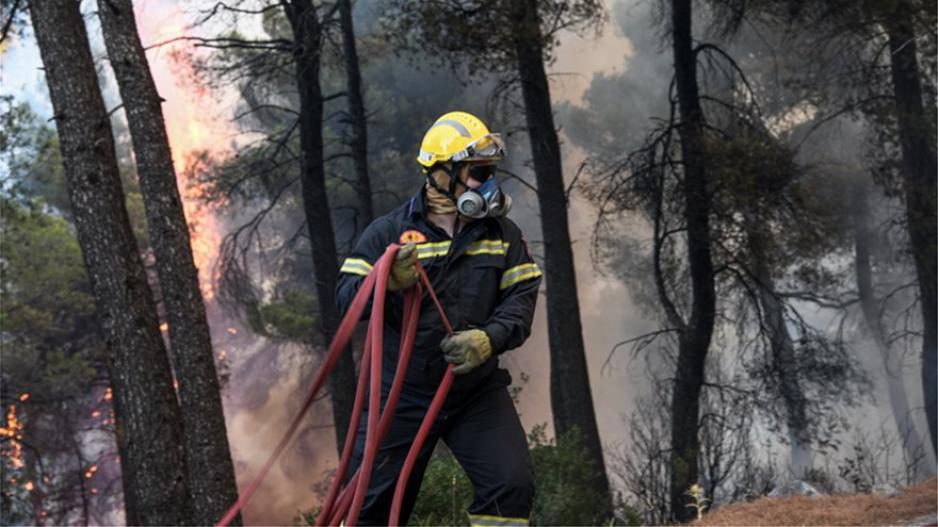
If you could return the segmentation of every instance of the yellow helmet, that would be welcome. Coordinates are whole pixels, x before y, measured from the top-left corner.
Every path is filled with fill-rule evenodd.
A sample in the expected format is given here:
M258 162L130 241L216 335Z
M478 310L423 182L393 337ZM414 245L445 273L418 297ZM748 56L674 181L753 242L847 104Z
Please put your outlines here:
M492 134L482 120L466 112L455 111L446 114L437 119L426 133L422 141L417 161L427 169L438 163L452 161L502 160L505 154L504 143L499 134Z

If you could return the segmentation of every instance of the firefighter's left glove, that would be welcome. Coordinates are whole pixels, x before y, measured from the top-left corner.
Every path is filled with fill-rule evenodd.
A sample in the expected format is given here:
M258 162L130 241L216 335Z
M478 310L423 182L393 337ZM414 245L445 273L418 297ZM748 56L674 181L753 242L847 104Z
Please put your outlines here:
M418 280L418 273L416 268L417 256L416 246L411 243L405 245L399 249L395 256L395 260L390 271L387 287L388 291L397 291L409 288L415 284Z
M453 335L442 340L440 346L446 361L454 365L453 374L460 375L468 373L484 363L492 354L491 342L487 334L479 329L471 329L457 332Z

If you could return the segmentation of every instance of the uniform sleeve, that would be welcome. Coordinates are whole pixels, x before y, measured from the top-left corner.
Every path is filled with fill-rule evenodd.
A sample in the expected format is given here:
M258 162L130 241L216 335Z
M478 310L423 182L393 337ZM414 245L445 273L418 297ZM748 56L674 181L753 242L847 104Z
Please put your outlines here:
M498 354L518 347L529 337L538 294L542 273L538 266L531 257L518 227L512 223L505 226L505 240L509 245L505 268L500 279L498 299L494 312L482 328L489 337L494 351Z
M341 267L336 292L336 302L341 316L345 315L366 276L370 273L374 264L385 251L391 240L391 226L389 221L385 219L378 219L366 228L352 252L344 261Z

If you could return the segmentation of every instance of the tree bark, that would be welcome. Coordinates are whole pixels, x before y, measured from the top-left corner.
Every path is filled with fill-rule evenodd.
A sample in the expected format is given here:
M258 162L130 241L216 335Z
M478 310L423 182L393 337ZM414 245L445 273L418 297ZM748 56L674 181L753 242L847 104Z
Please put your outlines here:
M74 222L102 326L102 332L107 347L128 524L169 525L192 523L183 443L182 418L173 388L172 373L159 330L156 309L124 204L110 123L100 92L78 1L34 0L29 3L32 23L40 50L56 120Z
M797 478L803 478L812 465L812 453L806 408L807 401L799 380L798 364L795 355L794 344L785 322L784 313L785 307L778 296L767 258L764 238L757 221L752 212L747 212L746 220L747 238L750 260L757 283L756 300L762 309L758 320L760 330L766 332L768 337L774 371L780 380L781 394L785 407L790 449L789 471Z
M905 388L903 367L901 354L890 350L878 314L878 304L873 283L870 243L868 193L869 184L865 182L858 182L853 189L853 212L855 243L855 270L858 294L861 310L866 327L872 337L875 345L882 358L892 412L907 462L917 458L919 449L924 449L925 445L914 425ZM924 468L933 473L934 468L917 466L916 469Z
M545 256L545 276L547 289L548 329L551 366L551 403L555 432L561 434L577 428L596 468L595 490L608 501L598 505L598 517L611 518L611 501L601 442L596 421L583 340L574 264L568 224L567 201L563 177L560 148L553 117L549 88L543 61L542 39L536 0L521 0L512 3L516 11L515 49L536 176Z
M349 142L356 174L356 192L359 204L359 216L355 234L360 235L366 226L370 224L374 217L371 186L368 170L367 147L367 124L363 98L359 59L357 53L352 16L351 0L339 0L340 23L342 32L345 68L347 79L347 94L349 118L352 133Z
M911 8L905 0L895 2L895 9L887 15L886 22L891 60L891 73L902 154L907 227L918 280L923 326L922 359L922 383L925 410L933 452L938 454L938 369L938 265L936 246L938 235L936 223L936 196L938 173L938 162L934 145L934 132L928 121L928 113L923 104L921 80Z
M679 522L689 520L693 514L686 493L698 478L698 459L699 445L698 428L700 395L705 378L705 363L713 330L715 314L715 293L709 224L710 200L704 148L704 122L696 73L696 59L692 38L692 11L691 0L672 0L672 24L676 87L681 121L678 128L681 140L685 204L684 213L687 232L687 248L690 271L692 294L691 319L680 333L677 365L671 403L671 477L670 488L672 513Z
M322 127L323 105L319 75L321 50L322 28L316 9L310 0L293 0L283 4L294 35L296 78L300 101L300 176L303 204L310 240L315 277L315 285L319 308L319 330L327 343L331 341L341 320L335 300L335 290L338 277L338 256L325 182ZM353 358L350 353L344 353L330 376L330 383L337 445L340 455L351 415L356 383Z
M97 0L105 43L118 85L131 134L148 224L149 239L154 250L159 283L169 328L170 351L178 384L186 439L185 446L194 519L197 524L209 525L221 518L238 496L208 324L191 248L188 227L179 193L161 106L162 99L157 92L137 30L131 0Z

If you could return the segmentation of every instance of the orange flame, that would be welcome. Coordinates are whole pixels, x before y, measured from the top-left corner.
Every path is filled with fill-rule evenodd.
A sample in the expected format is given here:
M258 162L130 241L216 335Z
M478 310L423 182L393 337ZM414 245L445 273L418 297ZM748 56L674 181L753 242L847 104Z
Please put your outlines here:
M189 55L183 52L189 44L184 42L178 42L150 50L148 57L150 69L158 90L164 101L162 107L185 213L189 225L194 264L198 269L201 291L206 302L214 298L211 271L221 243L220 224L211 211L199 204L206 193L205 189L188 180L189 169L198 161L197 153L205 152L214 157L225 155L229 149L226 138L232 136L230 123L212 117L223 107L217 94L210 93L198 80L198 72ZM189 33L190 22L184 12L176 5L144 3L136 18L143 43L164 42Z
M100 416L101 414L102 413L98 410L96 410L92 412L91 416L92 418L96 418Z
M31 481L27 481L24 485L24 489L29 492L33 491L34 489L34 483Z
M87 479L91 479L97 471L98 469L97 465L93 465L89 467L89 469L85 472L85 476Z
M30 397L30 394L28 393L24 393L19 396L19 400L22 402L23 402L27 401Z
M105 391L103 397L103 401L108 401L112 400L113 394L112 390L109 386Z
M160 331L164 333L168 331L169 327L168 323L164 322L162 323L161 323L159 327Z
M25 464L22 451L22 432L24 425L17 417L15 405L10 405L6 418L6 425L0 428L0 436L9 438L9 452L8 456L13 467L17 469L23 468Z

